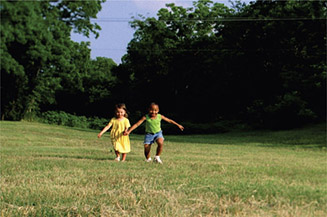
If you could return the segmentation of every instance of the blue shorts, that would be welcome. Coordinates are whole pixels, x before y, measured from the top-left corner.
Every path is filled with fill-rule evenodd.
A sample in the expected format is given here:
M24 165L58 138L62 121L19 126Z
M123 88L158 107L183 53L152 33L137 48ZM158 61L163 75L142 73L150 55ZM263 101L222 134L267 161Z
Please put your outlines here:
M154 134L150 133L146 133L144 140L144 144L150 144L150 145L154 143L157 139L162 138L164 139L162 132L163 131L159 131L159 132Z

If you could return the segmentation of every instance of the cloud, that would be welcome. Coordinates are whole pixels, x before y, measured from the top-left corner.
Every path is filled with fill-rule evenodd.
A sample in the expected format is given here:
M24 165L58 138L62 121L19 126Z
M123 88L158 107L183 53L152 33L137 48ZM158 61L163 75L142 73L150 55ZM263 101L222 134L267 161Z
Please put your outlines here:
M193 1L181 0L166 0L168 1L160 0L132 0L132 1L138 9L150 14L155 14L162 8L166 8L166 4L170 3L174 3L177 6L181 6L185 8L192 7L193 3Z
M195 0L124 0L127 1L133 3L136 8L140 11L142 11L142 13L140 14L153 16L162 8L166 8L166 4L170 3L174 3L177 6L181 6L185 8L188 8L193 7L193 3ZM225 5L230 6L231 4L230 0L211 0L214 2L225 4ZM255 1L253 0L241 0L241 2L249 3L251 1ZM125 1L123 0L121 0L121 1ZM142 14L145 13L147 14Z

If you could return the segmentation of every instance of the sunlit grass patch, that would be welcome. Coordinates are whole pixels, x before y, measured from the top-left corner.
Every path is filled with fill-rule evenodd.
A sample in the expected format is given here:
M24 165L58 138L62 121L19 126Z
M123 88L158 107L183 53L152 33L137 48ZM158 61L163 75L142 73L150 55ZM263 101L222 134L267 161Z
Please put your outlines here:
M101 139L97 139L97 132L26 122L1 122L1 150L1 180L0 207L2 216L148 216L326 216L327 196L326 151L322 145L326 137L317 133L311 138L312 129L305 129L283 132L260 132L258 136L254 133L232 133L213 135L171 136L167 135L162 156L163 165L144 162L143 151L143 135L131 135L132 151L127 156L127 163L115 162L108 134ZM307 148L303 141L309 141L315 147ZM302 142L295 142L296 134ZM155 152L155 144L152 148L152 157Z

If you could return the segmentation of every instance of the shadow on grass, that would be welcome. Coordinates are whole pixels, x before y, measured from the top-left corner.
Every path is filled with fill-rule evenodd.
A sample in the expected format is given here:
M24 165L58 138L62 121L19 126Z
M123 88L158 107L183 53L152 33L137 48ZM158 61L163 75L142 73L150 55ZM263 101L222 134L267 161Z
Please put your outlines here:
M275 144L271 144L269 145L258 145L258 147L262 147L275 148L281 148L281 147L297 149L297 148L306 149L310 149L325 150L326 152L327 148L326 150L327 147L326 144L316 144L318 145L307 144L303 145L295 144L289 145L291 144L279 144L273 145Z
M164 133L165 139L166 141L182 143L196 143L203 144L201 143L216 145L246 145L262 147L281 148L279 147L292 148L317 149L327 149L326 127L326 123L322 123L296 129L278 131L264 130L242 131L234 131L217 134L192 134L194 135L180 133L179 135L169 135ZM130 140L143 141L144 134L137 134L135 133L130 135ZM92 132L97 133L96 130L89 129L73 128L76 130L84 132Z
M68 155L64 155L52 154L54 155L49 154L45 155L40 155L41 154L37 155L33 155L34 157L47 158L53 158L68 159L72 159L89 160L96 160L101 161L114 160L114 157L109 156L107 157L102 157L86 156L78 156L80 155L74 156Z
M214 134L192 135L185 135L181 136L169 135L165 136L166 140L167 141L185 143L202 143L217 145L247 145L252 146L278 148L282 147L289 148L319 149L327 149L326 136L326 124L319 124L313 126L297 129L281 131L274 131L262 130L243 132L245 131L223 133L221 134Z
M98 130L87 128L72 127L66 126L61 126L70 130L71 130L71 129L83 132L88 132L95 133L97 135L101 130L102 129Z

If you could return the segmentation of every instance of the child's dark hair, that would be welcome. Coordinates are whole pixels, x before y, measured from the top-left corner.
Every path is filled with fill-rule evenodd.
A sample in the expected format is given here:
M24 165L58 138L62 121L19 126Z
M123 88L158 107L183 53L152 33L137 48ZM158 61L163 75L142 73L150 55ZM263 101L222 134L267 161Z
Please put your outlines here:
M158 106L159 108L159 105L157 103L153 102L151 103L150 104L148 108L150 109L152 106Z
M125 115L123 116L127 118L128 116L128 112L125 104L123 103L118 103L120 104L116 104L115 107L115 112L119 109L124 109L125 111Z

